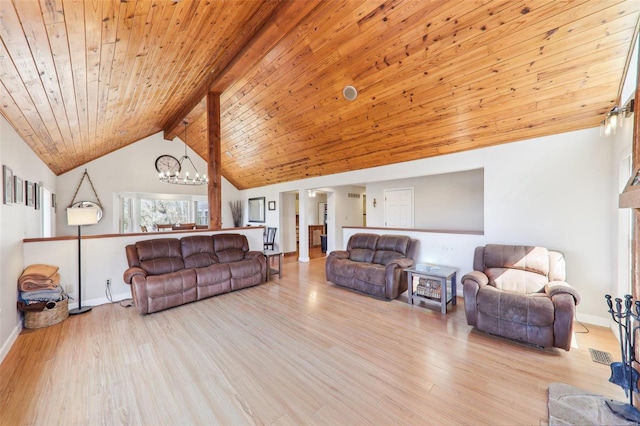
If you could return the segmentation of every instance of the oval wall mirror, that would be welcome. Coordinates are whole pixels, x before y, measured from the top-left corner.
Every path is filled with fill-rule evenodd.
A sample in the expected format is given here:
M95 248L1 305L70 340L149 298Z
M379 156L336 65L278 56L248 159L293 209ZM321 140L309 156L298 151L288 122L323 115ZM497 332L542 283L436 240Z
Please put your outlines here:
M80 201L71 205L71 208L77 208L92 207L97 209L98 211L98 222L102 219L103 215L103 211L102 207L94 202L90 201Z

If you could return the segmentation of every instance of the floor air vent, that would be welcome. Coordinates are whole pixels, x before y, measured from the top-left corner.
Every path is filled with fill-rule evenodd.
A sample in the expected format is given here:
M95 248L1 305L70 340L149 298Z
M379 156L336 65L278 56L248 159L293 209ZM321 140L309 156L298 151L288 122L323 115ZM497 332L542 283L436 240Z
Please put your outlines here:
M610 353L591 348L589 348L589 351L591 355L592 360L595 362L603 364L610 365L612 362L611 354Z

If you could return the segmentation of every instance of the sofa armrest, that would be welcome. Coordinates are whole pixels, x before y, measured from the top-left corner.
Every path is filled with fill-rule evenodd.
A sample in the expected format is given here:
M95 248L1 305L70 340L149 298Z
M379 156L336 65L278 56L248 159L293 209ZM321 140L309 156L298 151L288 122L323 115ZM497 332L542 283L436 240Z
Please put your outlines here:
M146 276L142 276L141 274L134 274L131 278L131 289L132 297L134 305L140 314L143 315L149 313L148 299L147 295Z
M411 267L414 263L413 259L407 258L397 258L399 259L395 259L387 264L386 267L389 267L389 265L396 265L401 268L403 269Z
M465 281L470 281L476 284L479 287L477 288L487 285L489 282L487 275L482 272L478 271L471 271L463 276L461 281L464 285Z
M349 252L345 250L337 250L330 252L329 255L330 256L340 259L349 259Z
M567 283L562 281L552 281L545 285L545 293L552 298L556 295L563 294L568 294L572 296L574 300L575 305L578 305L580 301L580 296L576 289Z
M269 266L267 265L266 256L262 251L252 250L254 251L246 251L244 259L258 259L260 265L262 277L262 281L266 283L267 273L267 269Z
M264 253L260 251L247 251L245 254L245 259L253 259L263 257L265 257Z
M480 288L488 285L489 281L488 277L483 272L477 271L473 271L463 275L461 282L463 286L463 292L465 311L468 325L477 326L477 295Z
M385 265L385 274L386 280L385 297L391 300L396 298L405 291L407 290L408 286L407 273L403 270L413 265L413 260L409 258L397 258Z
M131 284L132 282L133 277L137 275L141 275L144 278L146 278L147 274L142 268L136 267L129 267L123 274L123 279L127 284Z
M559 291L556 291L551 298L554 308L554 321L553 325L554 329L554 341L553 346L569 351L571 347L573 331L573 322L576 310L576 301L571 293Z

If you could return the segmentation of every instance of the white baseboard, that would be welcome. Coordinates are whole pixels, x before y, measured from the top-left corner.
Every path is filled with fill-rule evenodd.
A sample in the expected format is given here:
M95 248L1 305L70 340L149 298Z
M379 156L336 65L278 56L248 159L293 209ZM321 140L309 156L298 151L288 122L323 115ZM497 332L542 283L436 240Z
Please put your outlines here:
M16 324L9 337L3 344L0 350L0 365L4 359L17 339L19 335L22 330L22 321L21 323Z
M105 297L91 299L83 301L83 306L100 306L98 305L113 303ZM112 296L113 302L118 302L126 299L130 299L133 297L129 291L125 293L117 294ZM78 305L77 301L69 300L69 309L76 308Z
M581 322L590 324L609 328L610 326L611 318L600 317L592 315L576 313L576 319Z

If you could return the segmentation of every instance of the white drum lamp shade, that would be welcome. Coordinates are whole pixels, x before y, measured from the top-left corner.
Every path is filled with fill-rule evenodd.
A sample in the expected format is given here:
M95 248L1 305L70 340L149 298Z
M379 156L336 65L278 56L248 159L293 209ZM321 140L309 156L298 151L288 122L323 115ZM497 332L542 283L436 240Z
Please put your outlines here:
M98 223L98 209L94 207L78 207L76 208L67 208L67 221L69 226L77 226L94 224Z

